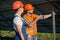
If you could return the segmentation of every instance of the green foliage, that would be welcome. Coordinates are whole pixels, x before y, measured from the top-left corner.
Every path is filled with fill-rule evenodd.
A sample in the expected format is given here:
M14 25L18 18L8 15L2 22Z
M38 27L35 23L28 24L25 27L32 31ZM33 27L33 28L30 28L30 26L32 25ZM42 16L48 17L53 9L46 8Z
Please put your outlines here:
M53 33L40 33L40 31L37 35L38 40L53 40ZM14 38L15 34L15 32L13 31L1 30L0 29L1 35L0 36L5 37ZM60 40L60 33L56 33L56 39L59 40ZM11 40L11 39L10 38L10 40Z

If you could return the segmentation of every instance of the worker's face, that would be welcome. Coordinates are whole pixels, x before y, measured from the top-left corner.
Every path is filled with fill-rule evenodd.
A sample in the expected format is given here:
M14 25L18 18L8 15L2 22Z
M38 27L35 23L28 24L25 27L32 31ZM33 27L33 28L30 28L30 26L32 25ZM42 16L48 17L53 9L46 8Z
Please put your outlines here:
M29 10L29 14L30 12L32 14L34 10Z
M22 7L18 9L19 13L23 13L24 12L24 8Z

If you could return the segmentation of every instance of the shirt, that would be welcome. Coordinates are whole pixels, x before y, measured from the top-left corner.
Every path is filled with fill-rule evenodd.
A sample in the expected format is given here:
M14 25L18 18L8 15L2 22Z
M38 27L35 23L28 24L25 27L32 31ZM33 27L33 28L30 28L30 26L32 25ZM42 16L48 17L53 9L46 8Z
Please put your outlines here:
M22 27L22 23L23 24L21 16L18 16L18 14L15 14L15 18L13 20L14 25L13 25L15 30L17 30L16 27L16 25L20 25L20 27Z

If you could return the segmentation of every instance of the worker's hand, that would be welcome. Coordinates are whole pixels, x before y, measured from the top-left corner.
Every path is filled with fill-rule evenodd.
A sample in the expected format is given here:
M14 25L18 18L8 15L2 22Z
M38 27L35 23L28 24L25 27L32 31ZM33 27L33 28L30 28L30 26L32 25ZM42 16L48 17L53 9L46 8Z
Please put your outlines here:
M23 40L25 39L20 39Z
M38 20L42 18L42 15L39 15L39 17L38 15L36 19Z
M32 37L29 33L27 36L28 38L32 38Z

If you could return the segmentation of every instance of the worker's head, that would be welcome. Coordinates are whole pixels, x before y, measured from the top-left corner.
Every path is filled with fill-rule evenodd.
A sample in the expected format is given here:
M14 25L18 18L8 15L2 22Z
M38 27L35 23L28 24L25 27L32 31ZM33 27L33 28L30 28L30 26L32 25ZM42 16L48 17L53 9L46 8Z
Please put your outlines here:
M33 13L34 9L33 5L31 4L26 4L24 7L25 10L30 13Z
M20 1L15 1L13 4L12 8L14 9L12 10L16 10L22 13L24 9L23 8L24 4Z

